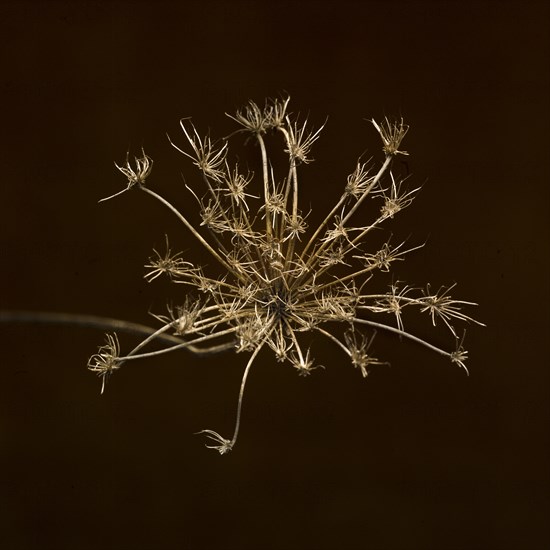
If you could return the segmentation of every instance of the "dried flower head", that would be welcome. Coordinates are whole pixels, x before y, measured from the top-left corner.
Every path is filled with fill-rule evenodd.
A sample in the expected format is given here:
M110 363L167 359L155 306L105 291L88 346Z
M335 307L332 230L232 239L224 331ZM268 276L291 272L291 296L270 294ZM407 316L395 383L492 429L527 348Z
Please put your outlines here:
M114 371L120 367L120 362L118 358L120 354L120 349L118 339L116 334L111 335L107 333L106 338L106 344L100 347L97 353L91 356L88 362L88 368L102 378L101 394L104 391L106 380Z
M408 131L409 127L405 125L402 118L399 122L390 122L386 117L379 125L373 118L372 122L379 133L384 144L383 149L386 154L391 155L401 154L404 155L409 155L406 151L399 150L400 145L405 136Z
M135 167L133 167L129 160L129 155L127 152L126 162L122 167L115 163L116 168L125 175L127 179L127 188L103 199L98 202L103 202L113 198L131 189L136 186L141 187L145 185L145 181L152 171L153 161L142 149L142 157L135 157L134 159Z
M372 163L358 162L353 172L342 182L341 195L321 223L309 232L299 205L299 168L311 161L310 152L324 125L313 131L287 113L289 98L266 101L263 108L252 102L231 117L240 127L228 139L243 132L257 144L262 168L256 189L254 175L228 160L229 142L213 142L208 136L203 138L187 118L180 123L187 146L172 144L199 168L202 189L187 187L198 204L202 221L197 228L170 202L143 184L151 172L152 162L147 155L118 169L128 178L128 189L136 187L161 203L177 217L194 239L208 252L220 269L207 275L202 268L182 259L180 253L173 254L166 239L166 253L156 252L147 265L146 279L150 282L165 274L173 283L187 285L200 297L196 301L187 296L180 305L168 307L168 314L154 316L161 322L160 328L125 355L120 355L117 337L109 336L107 343L90 359L89 368L104 379L125 362L183 349L199 354L212 353L232 348L237 352L250 353L242 378L233 435L228 439L211 430L201 431L215 444L207 446L224 454L233 449L239 433L242 403L247 377L261 350L270 348L278 361L289 363L301 376L309 375L316 366L302 340L304 333L318 334L334 343L365 376L381 362L370 351L375 331L383 330L423 345L465 369L467 353L459 342L453 351L443 350L405 330L405 311L414 308L429 315L434 325L441 318L457 341L454 321L475 321L460 309L475 303L452 299L448 293L453 287L432 293L429 284L424 290L393 281L386 292L370 290L376 274L390 271L393 262L423 245L403 249L404 243L391 247L389 240L377 251L364 250L367 235L383 226L413 201L417 189L407 190L390 167L396 154L408 154L399 148L408 128L403 122L372 121L382 140L383 160L377 170ZM264 137L267 133L280 134L282 148L289 160L283 168L274 166ZM147 353L141 350L169 331L182 342ZM361 207L373 200L377 215L367 223ZM360 326L371 333L363 335Z

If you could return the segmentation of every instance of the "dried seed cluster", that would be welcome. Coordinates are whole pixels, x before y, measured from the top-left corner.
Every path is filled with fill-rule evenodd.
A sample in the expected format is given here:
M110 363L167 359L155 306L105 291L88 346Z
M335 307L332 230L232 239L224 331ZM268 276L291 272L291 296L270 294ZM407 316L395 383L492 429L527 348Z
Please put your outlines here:
M398 155L407 155L399 147L409 128L402 122L372 122L382 141L384 160L378 168L359 161L342 186L342 194L324 220L310 232L299 204L299 168L311 161L311 149L323 129L311 130L288 112L289 98L267 100L262 108L251 100L245 108L230 116L239 126L230 139L243 132L257 144L261 162L258 188L251 189L256 180L253 174L228 160L229 138L219 143L201 136L189 120L180 121L186 147L172 144L197 167L202 177L202 190L187 188L198 202L202 221L197 228L173 205L145 185L154 163L146 154L117 168L127 177L127 188L103 201L136 187L164 204L219 264L222 274L208 274L172 251L167 240L165 252L155 251L147 266L146 280L151 281L164 274L173 282L191 287L200 299L184 298L181 304L156 317L163 325L126 355L120 355L117 337L109 335L106 344L89 360L89 368L102 377L104 387L105 379L125 362L185 348L196 353L216 352L230 348L250 354L242 379L233 436L228 440L213 430L203 430L212 443L208 446L224 454L234 447L239 431L243 396L247 376L261 349L270 348L278 361L290 363L301 375L309 375L315 367L314 360L302 342L302 333L319 334L334 342L365 377L372 367L383 363L371 355L370 349L375 330L386 330L424 345L465 369L466 353L452 324L455 320L474 321L460 309L473 303L450 298L449 287L432 292L429 285L423 290L393 282L386 293L369 293L367 284L377 271L391 271L391 264L418 247L404 249L404 242L393 247L388 240L379 250L369 252L363 249L366 236L412 203L417 189L405 189L403 181L392 172L392 160ZM443 350L407 332L404 327L403 311L412 307L429 314L434 325L440 319L450 330L457 343L454 351ZM282 172L271 164L265 138L268 133L278 134L289 162ZM141 352L143 348L168 330L182 339L181 343L152 352ZM368 199L377 202L376 215L370 224L355 225L359 210ZM379 313L386 321L374 320ZM364 327L370 334L363 334L359 327Z

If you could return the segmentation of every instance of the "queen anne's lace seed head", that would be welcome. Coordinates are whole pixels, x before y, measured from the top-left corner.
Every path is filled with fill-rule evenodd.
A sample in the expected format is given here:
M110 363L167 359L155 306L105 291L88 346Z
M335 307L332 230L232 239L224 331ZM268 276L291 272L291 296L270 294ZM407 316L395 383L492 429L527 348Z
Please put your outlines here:
M440 319L456 339L455 321L473 321L461 308L475 304L450 298L451 287L432 292L428 284L424 290L398 283L376 285L380 273L391 272L393 262L419 247L390 246L389 241L368 251L370 232L385 228L388 221L413 202L417 189L406 190L391 160L403 152L400 145L409 128L401 121L372 122L381 137L383 158L377 169L374 162L357 162L354 170L341 184L334 207L310 231L300 208L299 178L303 166L312 161L311 150L325 125L312 130L307 123L299 122L288 112L289 98L266 101L263 108L252 102L231 117L238 125L237 131L223 141L212 141L209 136L203 137L187 118L181 121L185 147L172 144L200 170L197 183L186 187L196 208L191 208L192 219L144 184L151 173L152 161L146 154L118 168L127 180L127 189L138 188L161 203L174 215L210 257L205 268L184 260L181 253L173 253L166 238L166 253L156 252L149 261L145 278L150 282L164 275L178 285L178 305L155 317L163 324L158 330L126 355L121 357L116 336L108 335L107 342L90 360L87 366L103 378L103 387L108 376L128 361L184 348L201 355L229 349L250 354L240 388L235 429L230 440L211 430L202 431L214 444L207 446L225 454L234 448L240 426L243 395L248 373L262 349L271 350L276 360L291 365L302 376L309 375L317 366L310 355L311 335L328 338L365 377L381 362L370 353L374 331L385 331L424 345L464 369L467 356L461 341L454 351L443 350L405 330L404 315L412 307L427 314L433 325ZM258 175L228 160L230 139L243 132L256 143L261 167ZM141 349L166 332L181 339L181 344L146 353ZM271 148L276 146L276 140L263 138L272 133L288 158L284 166L278 166ZM182 287L195 291L181 299ZM307 350L302 341L306 333L310 335ZM359 331L361 325L371 336Z

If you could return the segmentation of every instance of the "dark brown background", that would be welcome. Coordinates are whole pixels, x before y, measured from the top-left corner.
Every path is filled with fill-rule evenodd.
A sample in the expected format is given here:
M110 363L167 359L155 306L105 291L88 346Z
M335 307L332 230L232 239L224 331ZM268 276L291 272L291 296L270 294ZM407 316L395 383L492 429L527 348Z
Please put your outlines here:
M101 332L68 327L3 326L0 401L0 547L7 549L202 549L213 548L425 550L548 548L548 289L548 163L549 139L548 7L535 2L35 2L1 3L2 181L1 185L2 307L97 314L150 323L148 309L161 307L168 288L143 283L143 264L153 246L161 246L167 231L174 245L192 256L197 246L162 207L136 192L98 206L97 201L125 184L112 165L143 146L156 162L151 184L189 212L194 210L179 173L191 184L196 176L189 163L168 145L165 131L179 139L178 118L192 115L198 127L222 137L234 127L222 113L285 91L292 95L292 110L308 114L315 125L330 120L313 153L318 162L302 170L303 201L322 212L336 198L358 154L378 150L378 138L363 118L403 115L411 126L406 142L414 184L425 184L416 202L391 227L395 237L428 244L398 267L396 276L414 285L459 283L456 296L480 302L475 315L489 326L467 332L471 377L425 350L380 334L375 343L377 354L393 363L366 381L328 344L317 342L313 354L327 367L305 380L263 354L249 378L241 436L234 453L223 457L205 449L196 431L209 427L229 435L245 356L199 360L185 354L129 365L113 377L104 396L99 395L100 383L84 366L103 338ZM422 324L417 330L444 345L447 336Z

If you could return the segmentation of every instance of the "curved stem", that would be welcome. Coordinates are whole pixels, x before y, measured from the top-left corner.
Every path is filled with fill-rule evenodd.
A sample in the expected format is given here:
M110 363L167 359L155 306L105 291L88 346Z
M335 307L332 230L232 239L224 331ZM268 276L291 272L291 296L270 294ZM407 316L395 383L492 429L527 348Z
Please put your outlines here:
M102 330L111 330L147 336L147 341L154 339L173 344L182 344L182 340L178 337L161 333L156 329L140 324L102 316L52 312L20 311L6 311L0 311L0 323L13 324L21 323L28 324L42 324L78 326ZM208 355L228 350L234 346L234 342L229 342L202 349L192 344L187 345L188 350L198 355Z
M211 254L230 272L234 274L243 281L243 276L231 267L197 231L181 213L164 198L148 188L142 186L140 189L158 200L172 211Z
M238 328L232 327L222 331L197 338L189 342L180 342L179 344L166 348L140 354L136 354L136 351L143 346L141 345L135 348L128 355L117 358L121 362L125 362L129 360L148 358L160 355L181 349L184 349L209 340L235 332ZM225 349L235 346L233 342L231 345L223 348Z
M238 435L240 427L242 406L246 381L254 360L265 343L267 337L262 340L262 341L257 347L250 358L243 374L239 394L236 419L234 432L233 436L231 440L231 448L235 445Z
M448 352L429 343L424 340L405 331L391 326L376 322L368 320L356 318L352 322L363 324L384 330L390 332L394 333L409 339L430 349L448 358L452 358L452 353Z
M320 327L315 327L315 331L316 330L331 340L336 344L350 357L351 357L351 353L349 349L337 338L329 332L325 330Z
M150 336L158 330L145 325L107 317L92 315L52 312L24 311L0 311L0 323L9 323L68 325L92 328L102 330L108 330L121 331L127 333ZM158 339L171 343L181 343L181 339L171 335L159 334Z

